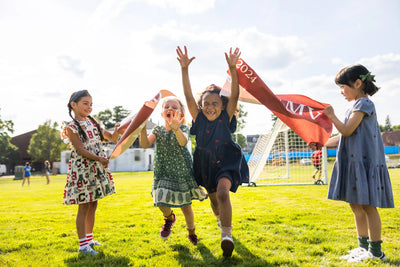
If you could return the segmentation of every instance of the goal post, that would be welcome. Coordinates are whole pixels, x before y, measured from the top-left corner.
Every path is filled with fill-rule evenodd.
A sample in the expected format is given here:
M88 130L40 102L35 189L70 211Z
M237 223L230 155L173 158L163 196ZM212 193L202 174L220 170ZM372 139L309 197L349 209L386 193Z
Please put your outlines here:
M325 146L322 150L321 171L321 177L318 172L314 180L313 175L316 169L313 164L311 156L313 152L303 140L299 136L280 120L278 118L273 128L269 133L260 135L249 159L248 164L250 173L249 186L264 185L284 185L317 184L327 184L327 151Z

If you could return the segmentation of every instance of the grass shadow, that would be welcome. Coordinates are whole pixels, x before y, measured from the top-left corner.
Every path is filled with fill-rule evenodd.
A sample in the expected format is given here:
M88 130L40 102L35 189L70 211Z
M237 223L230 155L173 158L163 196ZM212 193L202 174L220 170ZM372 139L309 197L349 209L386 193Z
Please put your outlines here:
M222 256L222 249L220 252L220 256L216 257L213 255L212 251L200 242L198 243L197 248L201 255L201 259L195 256L190 253L190 249L186 246L178 244L172 245L171 248L179 253L175 257L181 266L188 266L192 267L197 266L279 266L279 264L271 264L267 262L258 256L254 255L250 250L237 239L234 238L235 248L234 253L232 257L226 258Z
M108 266L132 266L132 263L131 263L129 258L128 257L107 255L102 252L100 252L96 255L84 254L80 253L75 256L68 258L64 260L65 265L71 267L78 267L83 266L87 267Z

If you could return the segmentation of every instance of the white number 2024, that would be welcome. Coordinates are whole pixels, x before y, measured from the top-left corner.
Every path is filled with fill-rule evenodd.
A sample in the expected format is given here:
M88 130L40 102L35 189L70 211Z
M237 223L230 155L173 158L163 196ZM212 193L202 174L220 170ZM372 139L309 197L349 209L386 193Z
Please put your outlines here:
M245 76L247 78L252 82L250 83L254 83L257 78L257 76L254 76L253 70L250 69L247 64L244 63L243 60L239 59L236 65L240 72L242 72Z

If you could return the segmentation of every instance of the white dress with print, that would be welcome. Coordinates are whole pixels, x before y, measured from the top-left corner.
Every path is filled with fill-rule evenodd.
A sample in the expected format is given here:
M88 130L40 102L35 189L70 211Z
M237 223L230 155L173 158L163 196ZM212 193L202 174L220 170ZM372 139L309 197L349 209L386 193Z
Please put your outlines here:
M73 121L69 122L64 122L62 136L65 142L69 144L71 151L71 158L68 167L67 180L64 191L63 204L69 205L74 204L82 204L95 201L109 195L115 193L115 189L114 182L109 169L104 167L100 162L84 157L76 152L76 150L70 142L68 138L66 128L71 129L74 133L78 133L78 128ZM87 120L79 122L88 139L84 140L80 137L85 149L98 156L107 157L102 146L100 136L97 128L91 120L87 119Z

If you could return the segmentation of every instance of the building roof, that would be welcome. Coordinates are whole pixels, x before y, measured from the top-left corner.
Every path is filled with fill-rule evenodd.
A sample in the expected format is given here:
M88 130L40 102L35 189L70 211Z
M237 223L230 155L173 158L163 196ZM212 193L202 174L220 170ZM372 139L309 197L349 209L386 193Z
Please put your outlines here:
M33 131L28 132L11 138L10 142L14 145L18 147L21 156L22 162L30 161L32 160L31 156L27 152L31 138L32 138L33 134L37 133L37 130L33 130Z
M383 132L382 135L383 142L385 146L400 146L400 131L391 131L389 132Z

